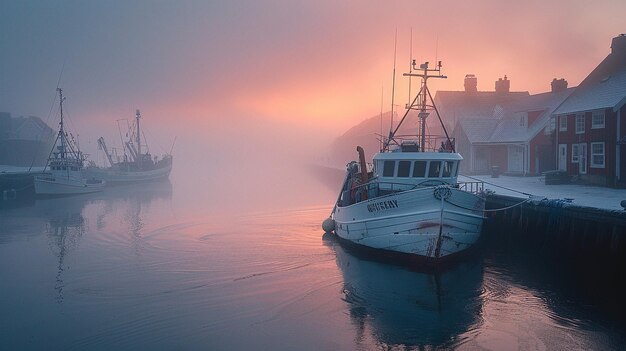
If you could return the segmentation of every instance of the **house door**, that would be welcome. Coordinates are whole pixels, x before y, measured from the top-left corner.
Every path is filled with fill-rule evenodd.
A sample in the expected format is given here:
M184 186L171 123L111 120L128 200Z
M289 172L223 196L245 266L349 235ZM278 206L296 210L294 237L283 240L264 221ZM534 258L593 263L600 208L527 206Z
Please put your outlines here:
M524 154L524 146L510 145L508 147L508 155L507 160L508 172L521 173L523 172Z
M558 156L558 164L559 168L558 169L562 171L567 171L567 144L559 144L558 147L559 151Z
M579 145L579 173L582 174L587 174L587 144L583 143Z

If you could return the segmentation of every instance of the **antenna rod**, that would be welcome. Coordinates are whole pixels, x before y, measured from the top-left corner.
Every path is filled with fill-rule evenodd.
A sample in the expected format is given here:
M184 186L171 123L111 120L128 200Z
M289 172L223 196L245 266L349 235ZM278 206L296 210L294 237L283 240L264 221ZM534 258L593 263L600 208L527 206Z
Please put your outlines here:
M412 73L412 59L413 61L412 52L412 42L413 44L412 35L412 26L410 29L410 48L409 67L409 73ZM410 105L411 99L411 89L412 77L409 76L408 91L408 102Z
M169 155L171 155L173 150L174 145L176 141L176 137L177 139L176 135L175 137L170 150Z
M397 42L397 27L395 32L394 47L394 64L393 68L392 89L391 108L390 129L390 139L391 137L391 132L393 128L394 110L395 87L396 65Z
M380 152L384 151L383 150L383 144L384 146L382 133L383 129L383 104L384 90L384 86L381 86L381 95L380 114Z

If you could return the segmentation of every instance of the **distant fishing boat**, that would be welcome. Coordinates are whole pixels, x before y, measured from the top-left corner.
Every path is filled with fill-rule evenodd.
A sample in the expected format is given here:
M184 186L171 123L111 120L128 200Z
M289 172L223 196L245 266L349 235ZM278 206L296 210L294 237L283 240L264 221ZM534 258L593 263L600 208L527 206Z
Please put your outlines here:
M440 74L441 61L435 69L428 69L428 61L416 69L414 60L412 68L422 72L404 75L421 77L421 88L398 125L383 142L380 152L373 156L373 166L368 168L363 148L357 147L359 160L348 163L344 182L330 217L322 223L325 231L334 231L342 241L358 245L436 262L452 257L471 247L478 239L482 229L485 200L480 195L483 189L483 182L461 182L457 180L459 165L463 157L455 151L454 140L450 139L442 123L445 136L426 136L426 119L433 110L441 120L427 85L428 78L447 78ZM415 135L403 136L396 134L411 110L417 110L421 125Z
M44 169L44 174L38 175L34 177L35 195L66 195L90 193L101 191L105 185L104 181L96 177L87 178L83 173L83 168L86 155L81 152L78 146L72 138L68 138L68 134L64 128L63 104L64 100L61 88L56 88L59 94L60 104L60 116L59 131L52 150L49 155L47 163Z
M140 121L141 115L139 110L136 110L135 121L129 128L127 132L128 140L124 141L124 153L120 156L112 154L109 150L103 137L98 138L99 148L103 151L107 159L109 167L98 167L93 164L87 168L87 172L91 176L102 179L111 184L153 181L167 179L171 171L173 158L171 154L166 154L160 159L156 156L151 155L147 144L141 145L146 142L144 137L142 141L142 132L140 128Z

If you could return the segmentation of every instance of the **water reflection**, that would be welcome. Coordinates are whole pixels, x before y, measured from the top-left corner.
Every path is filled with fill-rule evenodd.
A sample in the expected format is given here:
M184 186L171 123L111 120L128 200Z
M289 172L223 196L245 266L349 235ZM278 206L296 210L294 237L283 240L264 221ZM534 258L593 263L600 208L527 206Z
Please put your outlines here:
M63 290L65 285L63 279L63 272L68 268L65 262L67 256L78 247L79 240L85 234L85 219L81 213L86 203L84 198L78 200L56 199L41 200L36 203L35 208L42 213L46 213L43 219L47 221L45 225L45 230L49 243L50 248L58 260L57 271L54 288L57 294L55 300L59 303L63 303Z
M55 257L56 271L54 287L57 302L62 304L64 297L64 274L70 267L68 261L74 252L78 252L79 244L84 235L106 235L112 231L119 236L129 235L136 254L141 246L141 231L144 226L144 211L150 208L152 202L158 199L172 199L172 185L167 181L155 183L113 187L102 193L65 197L37 199L28 206L6 208L0 212L0 244L23 240L42 234L46 236L49 249ZM95 228L91 228L89 222L95 218Z
M366 340L369 334L373 336L378 346L382 348L403 346L422 349L458 346L465 341L463 336L467 331L479 328L482 305L481 293L483 280L483 263L477 259L460 263L443 272L418 272L405 267L366 259L360 252L340 246L333 238L325 237L325 242L335 250L336 262L344 278L343 299L349 305L350 317L357 334L355 340L356 345L368 344Z
M170 182L166 181L144 184L137 184L121 185L109 188L103 195L104 204L102 209L97 215L97 228L100 230L108 226L107 219L112 218L112 214L122 209L124 212L121 217L123 221L128 227L133 236L138 237L145 224L142 215L142 210L149 206L154 200L161 199L171 199L172 195L172 186Z

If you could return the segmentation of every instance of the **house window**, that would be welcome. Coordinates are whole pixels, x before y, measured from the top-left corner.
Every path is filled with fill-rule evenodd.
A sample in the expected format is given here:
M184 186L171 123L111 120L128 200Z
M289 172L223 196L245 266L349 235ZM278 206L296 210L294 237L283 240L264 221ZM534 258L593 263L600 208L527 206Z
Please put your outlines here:
M519 116L519 125L522 127L527 127L527 114L525 113L521 113Z
M559 116L559 131L567 131L567 116L565 115L561 116Z
M552 133L556 128L556 117L552 116L550 119L550 121L549 126L546 127L545 132L546 135Z
M389 161L389 160L384 162L383 172L383 176L386 177L392 177L394 176L395 166L395 161Z
M576 117L576 123L575 128L576 134L583 134L585 131L585 115L583 114L577 114Z
M592 124L591 128L594 129L604 128L605 126L605 115L604 111L594 111L592 115Z
M572 153L571 162L574 163L578 163L579 161L579 145L577 144L572 144L572 150L571 155Z
M604 168L605 166L605 143L603 142L600 142L596 143L591 143L591 167L594 168Z
M411 162L412 161L399 161L398 170L398 177L409 177Z

